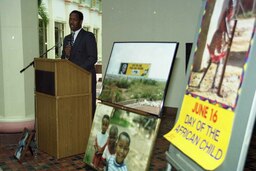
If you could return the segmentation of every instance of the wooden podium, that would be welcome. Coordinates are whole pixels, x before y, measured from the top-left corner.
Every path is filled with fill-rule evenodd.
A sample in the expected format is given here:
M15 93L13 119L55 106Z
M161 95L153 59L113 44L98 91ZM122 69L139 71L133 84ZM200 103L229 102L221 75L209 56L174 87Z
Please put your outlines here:
M92 106L91 83L91 74L87 71L67 60L57 59L50 59L34 58L35 74L35 83L36 87L35 94L36 122L36 126L38 146L39 149L57 158L57 159L78 154L84 153L86 148L90 132L92 121Z

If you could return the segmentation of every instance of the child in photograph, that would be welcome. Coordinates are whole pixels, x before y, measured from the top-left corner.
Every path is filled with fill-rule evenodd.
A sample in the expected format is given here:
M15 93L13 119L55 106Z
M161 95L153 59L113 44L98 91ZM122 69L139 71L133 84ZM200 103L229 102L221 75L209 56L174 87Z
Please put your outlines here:
M109 133L108 143L104 151L102 156L104 163L104 165L108 164L106 162L110 157L115 155L115 151L116 141L118 137L118 130L117 126L113 125L114 126L111 126Z
M131 140L129 134L126 132L121 132L116 143L116 152L115 156L111 156L108 161L108 165L106 170L109 171L128 171L128 169L125 163L124 162L125 159L128 154L129 150L129 148Z
M101 169L103 169L103 164L102 155L105 148L107 144L108 136L107 130L109 125L110 119L108 115L104 115L102 119L101 131L97 133L95 140L94 148L95 150L94 156L92 161L92 165L96 168L100 170Z

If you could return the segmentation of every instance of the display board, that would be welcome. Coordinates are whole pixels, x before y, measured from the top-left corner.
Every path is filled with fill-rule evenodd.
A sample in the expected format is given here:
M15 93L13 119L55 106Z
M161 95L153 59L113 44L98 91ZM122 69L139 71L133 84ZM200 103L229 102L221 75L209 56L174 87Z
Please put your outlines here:
M159 116L161 112L164 101L169 80L178 47L178 42L114 42L111 54L103 81L103 88L99 98L102 102L108 102L119 106L136 110L142 112L152 114Z
M112 164L111 162L117 163L118 167L126 167L130 170L137 170L144 171L148 170L149 161L156 137L160 122L161 120L154 116L145 116L131 112L126 111L119 108L115 108L98 102L94 118L88 143L84 158L84 162L96 169L101 170L107 167Z
M240 146L247 145L240 141L244 138L237 132L248 131L248 123L251 127L254 121L247 120L255 114L255 111L246 113L245 106L251 109L253 96L250 94L250 101L245 102L244 99L248 96L245 91L250 91L252 95L255 93L255 87L251 86L253 84L247 75L252 73L248 73L248 67L255 68L255 59L253 53L255 46L254 42L255 18L252 10L245 1L221 0L212 1L208 0L205 4L196 44L192 55L191 69L186 90L177 121L173 129L164 137L171 142L170 150L167 154L167 160L181 170L185 169L192 170L237 170L230 167L242 167L236 165L243 159L245 151L244 147L236 151L236 157L232 156L231 147L236 143ZM240 121L239 126L240 130L236 132L233 127L239 117ZM233 164L227 165L221 165L228 159L229 163L230 158L235 159ZM240 136L240 140L234 142L230 137L237 138ZM181 152L185 155L179 155L183 160L178 159L176 155ZM249 85L249 89L244 87Z

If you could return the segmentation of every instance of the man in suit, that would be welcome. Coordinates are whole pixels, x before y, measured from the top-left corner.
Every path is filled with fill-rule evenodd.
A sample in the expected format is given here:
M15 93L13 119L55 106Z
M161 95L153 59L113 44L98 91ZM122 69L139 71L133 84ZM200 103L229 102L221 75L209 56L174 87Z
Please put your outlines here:
M96 108L96 73L94 65L97 61L97 46L94 34L90 32L86 31L82 28L83 16L83 14L79 11L75 10L70 13L69 18L69 25L71 30L71 34L65 36L63 43L63 49L61 58L63 59L67 59L90 72L92 75L92 114L94 117L94 113Z

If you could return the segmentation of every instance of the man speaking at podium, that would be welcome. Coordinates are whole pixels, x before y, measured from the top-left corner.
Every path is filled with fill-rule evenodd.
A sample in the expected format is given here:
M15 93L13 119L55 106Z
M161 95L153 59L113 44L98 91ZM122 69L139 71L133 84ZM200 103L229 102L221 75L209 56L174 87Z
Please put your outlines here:
M75 10L70 13L69 18L69 25L71 30L71 34L65 36L63 43L63 49L61 58L63 59L67 59L90 72L92 75L92 116L94 116L94 114L96 107L96 73L94 65L97 61L97 46L94 34L90 32L86 31L82 28L83 16L83 14L79 11Z

